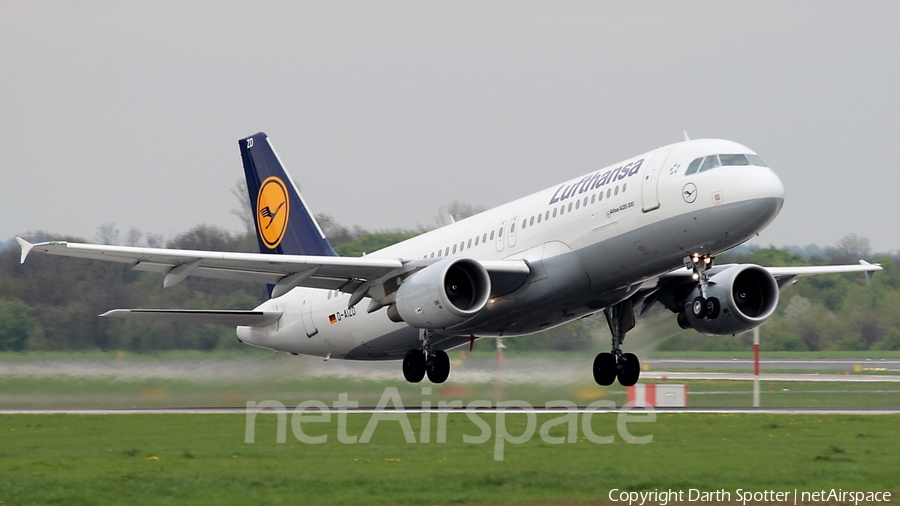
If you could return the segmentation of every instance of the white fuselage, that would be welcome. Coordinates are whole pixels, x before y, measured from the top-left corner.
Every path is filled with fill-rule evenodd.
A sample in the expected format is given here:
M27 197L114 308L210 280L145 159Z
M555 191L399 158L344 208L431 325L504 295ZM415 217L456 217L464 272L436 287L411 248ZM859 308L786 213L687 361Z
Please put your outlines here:
M633 294L646 281L681 267L685 256L695 252L713 255L747 241L770 223L781 209L784 193L781 181L769 168L756 165L731 165L686 175L686 168L697 158L719 154L755 154L751 149L726 140L693 140L662 147L375 252L368 257L426 261L448 257L465 257L480 261L525 258L532 270L525 283L510 293L494 298L461 332L452 328L434 332L432 344L445 350L464 343L472 337L493 336L498 337L530 334L596 312ZM265 302L257 309L284 311L280 321L268 328L238 327L238 336L244 343L300 354L367 360L399 359L421 339L421 330L389 320L385 308L367 314L365 303L348 309L349 294L337 291L297 288L284 295Z

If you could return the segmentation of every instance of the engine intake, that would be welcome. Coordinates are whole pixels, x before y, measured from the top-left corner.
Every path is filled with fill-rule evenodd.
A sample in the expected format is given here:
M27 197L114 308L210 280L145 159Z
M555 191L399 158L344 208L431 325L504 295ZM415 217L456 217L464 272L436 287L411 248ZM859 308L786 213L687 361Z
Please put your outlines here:
M696 317L690 308L693 300L700 295L699 287L693 290L684 303L684 309L678 318L680 325L689 327L708 335L735 335L753 329L768 320L775 311L779 298L778 284L772 275L762 267L750 264L733 266L711 277L707 289L707 298L716 297L722 309L715 318Z
M485 268L478 262L465 258L448 259L433 264L415 273L403 281L396 294L394 308L396 315L409 325L417 328L440 329L457 325L471 319L486 306L491 290L490 278ZM394 312L389 309L389 314Z

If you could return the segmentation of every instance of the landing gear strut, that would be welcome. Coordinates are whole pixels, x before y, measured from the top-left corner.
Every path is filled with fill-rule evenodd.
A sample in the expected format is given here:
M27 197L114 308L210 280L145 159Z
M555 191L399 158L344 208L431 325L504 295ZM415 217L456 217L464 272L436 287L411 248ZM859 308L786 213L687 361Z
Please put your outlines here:
M443 350L432 350L430 346L426 346L426 350L409 350L403 360L403 365L402 365L404 377L409 383L417 383L422 381L426 375L431 382L437 384L445 382L449 376L450 370L450 361L448 355Z
M594 361L593 368L594 379L600 386L610 386L616 379L624 386L631 386L637 383L640 375L640 363L638 357L632 353L622 353L621 348L626 333L634 327L635 321L632 302L629 298L604 310L612 337L612 351L598 354Z
M693 300L691 304L691 311L694 317L698 319L706 318L711 320L716 319L719 315L721 307L720 302L717 297L708 297L707 292L709 279L706 271L713 266L714 258L708 255L701 255L696 253L688 257L684 257L685 265L693 270L693 277L698 283L700 295Z

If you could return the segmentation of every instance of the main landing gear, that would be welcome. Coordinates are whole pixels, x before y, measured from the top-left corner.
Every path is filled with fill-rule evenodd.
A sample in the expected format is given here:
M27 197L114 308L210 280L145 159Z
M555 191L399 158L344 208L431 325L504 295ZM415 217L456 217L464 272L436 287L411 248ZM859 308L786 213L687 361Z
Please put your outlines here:
M714 262L714 257L706 255L695 254L685 258L685 266L690 265L693 270L693 277L698 283L700 292L700 296L695 297L691 304L691 311L694 317L698 319L706 318L711 320L716 319L719 315L721 307L720 302L717 297L707 297L707 291L709 279L705 271L712 267Z
M631 386L637 383L640 375L640 361L634 353L623 353L620 348L626 333L634 327L635 323L632 301L628 299L603 310L605 315L612 335L612 352L598 354L594 361L593 368L594 379L600 386L609 386L617 379L622 386Z
M416 349L408 351L403 360L402 368L405 379L411 383L416 383L421 382L426 375L431 382L437 384L445 382L449 376L450 370L450 360L446 352L439 350L432 350L430 346L426 346L426 350L418 350Z

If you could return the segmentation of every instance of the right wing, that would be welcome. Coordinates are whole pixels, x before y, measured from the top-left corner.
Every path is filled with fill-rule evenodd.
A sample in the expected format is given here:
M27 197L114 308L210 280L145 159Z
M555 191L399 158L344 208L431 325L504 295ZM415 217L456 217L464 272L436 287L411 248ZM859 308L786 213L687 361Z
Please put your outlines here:
M296 286L336 290L351 294L349 305L354 306L367 296L379 301L397 289L399 279L438 260L434 259L405 261L400 259L382 258L261 254L111 246L55 241L33 244L21 238L16 238L22 248L21 263L32 252L87 259L110 261L131 264L134 270L165 274L164 287L173 286L189 276L260 282L274 285L272 297L283 295ZM491 277L493 295L502 295L520 286L531 271L525 260L480 261Z
M133 270L154 272L165 274L164 287L173 286L190 275L222 279L252 281L276 285L277 296L296 286L326 289L344 289L358 280L374 280L403 267L403 263L398 259L355 258L323 256L282 255L165 249L98 245L57 241L32 244L21 238L16 239L22 247L21 263L32 251L53 255L109 261L131 264Z

